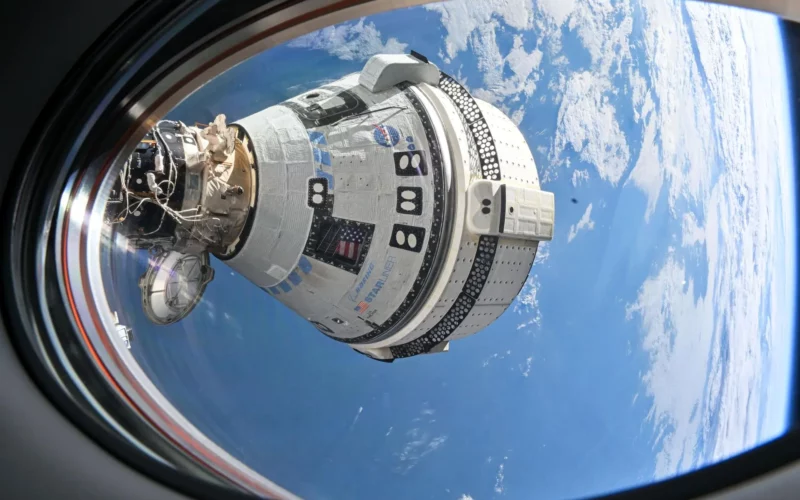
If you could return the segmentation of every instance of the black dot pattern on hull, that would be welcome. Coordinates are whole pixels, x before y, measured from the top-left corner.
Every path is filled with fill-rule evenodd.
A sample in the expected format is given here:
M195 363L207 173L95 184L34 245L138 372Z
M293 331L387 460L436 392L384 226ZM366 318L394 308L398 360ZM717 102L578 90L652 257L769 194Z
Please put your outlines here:
M345 338L331 337L336 340L350 344L364 344L379 338L398 326L406 318L413 307L421 300L429 287L429 283L437 256L442 243L447 208L445 199L442 150L436 135L431 118L424 106L411 87L410 83L403 83L398 86L410 103L421 120L429 147L430 163L430 169L426 171L426 175L433 175L433 191L434 209L426 248L422 264L410 289L403 301L391 316L382 323L374 327L372 331L354 338Z
M429 352L434 347L448 338L467 317L474 306L485 284L492 266L499 239L494 236L480 236L477 252L462 291L448 311L437 324L417 339L390 348L393 358L408 357ZM488 125L476 101L465 88L448 75L441 73L439 87L451 100L459 111L462 119L466 124L477 149L482 179L501 180L498 158L494 140Z

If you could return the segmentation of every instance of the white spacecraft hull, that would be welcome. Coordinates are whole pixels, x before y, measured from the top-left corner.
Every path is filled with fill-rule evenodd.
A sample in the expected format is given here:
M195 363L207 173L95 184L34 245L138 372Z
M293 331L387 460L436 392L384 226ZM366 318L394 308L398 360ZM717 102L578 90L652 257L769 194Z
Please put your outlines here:
M237 218L235 239L218 256L233 268L316 326L321 332L376 359L385 360L447 350L447 342L478 332L502 314L523 287L540 241L552 238L555 205L552 194L541 191L532 154L517 126L492 105L472 98L463 87L422 58L403 55L373 56L364 70L237 121L231 128L237 131L238 154L246 153L255 176L254 189L240 189L249 202L244 226ZM236 157L231 143L225 151ZM219 193L232 192L225 184Z

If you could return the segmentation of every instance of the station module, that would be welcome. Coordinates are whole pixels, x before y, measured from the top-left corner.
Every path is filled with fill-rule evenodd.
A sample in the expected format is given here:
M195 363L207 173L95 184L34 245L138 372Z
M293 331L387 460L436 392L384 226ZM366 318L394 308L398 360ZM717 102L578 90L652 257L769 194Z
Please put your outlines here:
M473 96L419 53L372 56L363 70L227 125L223 114L207 127L163 120L145 137L125 164L107 206L106 219L133 247L151 250L150 266L139 282L144 312L154 324L169 324L188 316L215 275L209 260L210 253L313 324L320 332L370 357L382 361L448 350L449 342L481 331L503 313L523 287L541 241L551 240L554 228L554 194L542 191L531 151L516 125L496 107Z

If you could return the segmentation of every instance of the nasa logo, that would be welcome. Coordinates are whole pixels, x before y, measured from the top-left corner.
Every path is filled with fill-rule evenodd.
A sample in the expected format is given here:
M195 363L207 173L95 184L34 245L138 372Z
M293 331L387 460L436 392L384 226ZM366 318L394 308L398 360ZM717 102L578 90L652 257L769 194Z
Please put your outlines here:
M382 146L387 147L392 147L398 144L400 139L400 135L397 129L389 125L378 124L374 126L373 136L375 141Z

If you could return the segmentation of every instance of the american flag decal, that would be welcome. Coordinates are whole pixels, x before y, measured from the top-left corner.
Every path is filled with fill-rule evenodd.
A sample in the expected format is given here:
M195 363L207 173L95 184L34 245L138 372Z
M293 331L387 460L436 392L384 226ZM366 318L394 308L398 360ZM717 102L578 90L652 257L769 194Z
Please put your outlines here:
M335 243L335 247L333 247L333 253L343 258L353 261L357 261L363 241L365 240L366 234L364 230L357 227L350 226L337 228L335 236L332 238Z
M355 242L349 241L339 241L336 248L336 254L351 260L356 260L359 251L360 244Z
M359 222L323 214L319 210L315 209L311 230L303 254L352 273L358 273L369 251L370 245L374 230L374 224Z
M369 304L363 301L362 301L357 305L356 309L359 313L363 314L369 306Z

